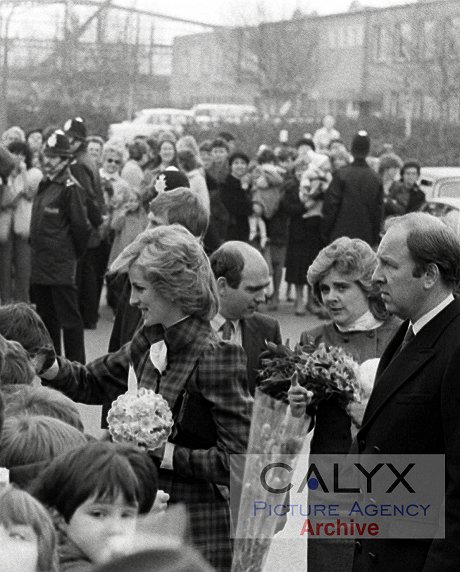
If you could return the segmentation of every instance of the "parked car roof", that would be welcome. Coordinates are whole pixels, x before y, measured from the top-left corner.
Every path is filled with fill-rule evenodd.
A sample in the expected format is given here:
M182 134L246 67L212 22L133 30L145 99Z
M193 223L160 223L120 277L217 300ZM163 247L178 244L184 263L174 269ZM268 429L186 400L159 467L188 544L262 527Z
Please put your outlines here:
M460 198L460 167L423 167L421 170L421 175L419 181L420 188L424 191L427 199L437 197L443 197Z

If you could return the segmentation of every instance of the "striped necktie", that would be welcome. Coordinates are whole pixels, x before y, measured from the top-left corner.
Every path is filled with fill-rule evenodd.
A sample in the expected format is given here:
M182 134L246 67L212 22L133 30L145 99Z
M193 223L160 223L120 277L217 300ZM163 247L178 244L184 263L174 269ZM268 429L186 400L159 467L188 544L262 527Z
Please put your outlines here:
M222 335L222 339L226 341L231 340L234 329L233 323L229 320L226 320L222 326L221 329Z

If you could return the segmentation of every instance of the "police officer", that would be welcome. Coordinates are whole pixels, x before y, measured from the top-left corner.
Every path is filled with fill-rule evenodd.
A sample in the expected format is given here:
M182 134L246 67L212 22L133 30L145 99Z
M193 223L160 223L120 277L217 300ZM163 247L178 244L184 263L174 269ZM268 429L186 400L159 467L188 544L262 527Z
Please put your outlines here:
M104 201L98 168L87 150L87 130L84 121L81 117L75 117L65 122L64 131L70 143L70 148L74 158L70 165L70 171L86 192L86 204L88 215L92 228L87 250L79 262L77 270L77 283L80 312L84 323L84 328L95 329L97 324L99 303L108 258L107 245L101 243L99 228L102 223L102 217L104 210Z
M57 354L61 354L61 328L63 332L65 354L68 359L85 363L84 332L78 305L76 282L77 260L84 254L91 231L85 204L85 192L70 172L69 167L72 157L69 141L62 130L57 130L47 139L44 149L44 178L40 183L33 205L31 223L30 241L32 252L31 285L31 297L51 336Z

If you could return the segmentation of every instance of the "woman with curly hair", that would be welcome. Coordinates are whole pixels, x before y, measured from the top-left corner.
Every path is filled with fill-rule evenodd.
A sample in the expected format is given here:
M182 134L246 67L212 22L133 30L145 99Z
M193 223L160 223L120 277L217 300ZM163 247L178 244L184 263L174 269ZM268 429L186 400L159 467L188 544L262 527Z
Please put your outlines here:
M360 364L374 358L379 358L402 321L389 315L372 280L372 276L377 264L376 254L364 240L341 237L320 251L308 270L307 279L316 296L325 308L331 321L302 333L300 344L306 344L310 338L317 343L323 342L328 346L337 346L342 348ZM350 414L341 406L335 396L319 403L316 410L309 409L309 413L315 415L315 427L310 446L310 454L348 454L352 439L352 422ZM308 570L351 570L354 546L353 542L341 539L327 540L316 540L308 543ZM318 493L314 493L315 502L328 502ZM303 394L307 403L306 389L301 388L298 393ZM295 407L302 407L298 401ZM354 423L358 425L359 421L355 419Z

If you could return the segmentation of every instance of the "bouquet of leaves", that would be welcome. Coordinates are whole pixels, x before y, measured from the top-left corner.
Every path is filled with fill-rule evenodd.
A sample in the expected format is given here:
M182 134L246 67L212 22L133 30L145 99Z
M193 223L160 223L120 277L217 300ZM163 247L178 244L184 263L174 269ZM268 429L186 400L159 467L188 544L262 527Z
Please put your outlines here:
M311 338L305 346L297 345L293 350L287 345L277 345L270 342L266 342L267 350L261 360L261 368L258 373L258 383L261 391L277 400L288 403L288 392L294 373L300 385L313 392L312 407L329 398L334 397L345 410L351 402L360 401L361 395L361 386L358 373L359 367L352 357L341 348L334 346L329 347L323 343L317 345Z
M161 447L167 440L173 428L173 420L172 413L167 402L162 396L147 388L134 389L120 396L113 403L107 418L110 433L114 441L122 443L132 444L149 451Z

